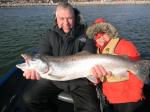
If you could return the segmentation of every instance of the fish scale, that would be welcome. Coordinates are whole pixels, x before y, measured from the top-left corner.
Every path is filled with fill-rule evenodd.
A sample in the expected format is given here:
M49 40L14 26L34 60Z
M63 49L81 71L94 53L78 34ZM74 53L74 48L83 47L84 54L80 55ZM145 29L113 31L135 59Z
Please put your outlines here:
M132 72L134 74L145 83L149 80L149 76L150 60L148 60L132 61L124 57L113 55L97 54L93 54L87 53L89 54L84 53L84 54L58 57L52 56L43 55L37 54L34 56L32 56L25 54L22 55L23 57L29 64L24 63L15 65L19 68L24 71L32 68L33 69L43 78L50 79L48 80L64 81L76 79L81 78L86 78L90 80L90 81L94 83L97 81L91 71L94 66L98 65L102 65L107 71L111 71L112 72L112 76L106 76L106 81L111 82L118 82L128 80L128 71Z

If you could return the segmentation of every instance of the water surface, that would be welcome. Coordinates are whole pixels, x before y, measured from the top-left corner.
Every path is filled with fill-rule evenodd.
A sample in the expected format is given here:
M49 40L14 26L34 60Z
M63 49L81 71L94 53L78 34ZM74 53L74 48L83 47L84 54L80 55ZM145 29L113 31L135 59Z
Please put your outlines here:
M31 7L9 8L0 8L0 75L4 74L6 72L16 65L21 58L20 54L26 52L27 48L28 49L36 48L40 39L45 33L52 24L54 15L54 6L36 6ZM150 55L150 49L149 51L150 43L150 37L149 39L150 31L150 15L149 11L150 9L150 5L101 5L91 6L87 5L89 6L74 6L78 8L79 8L87 24L89 24L95 19L99 17L102 17L106 19L110 22L114 24L119 30L121 36L134 42L141 54L143 59L149 59Z

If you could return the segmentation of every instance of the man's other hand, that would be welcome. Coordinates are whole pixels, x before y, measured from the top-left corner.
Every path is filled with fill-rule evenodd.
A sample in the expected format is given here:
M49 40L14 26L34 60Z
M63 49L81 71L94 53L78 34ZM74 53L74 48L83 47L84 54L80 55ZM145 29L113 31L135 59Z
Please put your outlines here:
M25 72L24 70L23 76L27 79L36 80L40 80L41 77L40 76L35 70L26 70Z

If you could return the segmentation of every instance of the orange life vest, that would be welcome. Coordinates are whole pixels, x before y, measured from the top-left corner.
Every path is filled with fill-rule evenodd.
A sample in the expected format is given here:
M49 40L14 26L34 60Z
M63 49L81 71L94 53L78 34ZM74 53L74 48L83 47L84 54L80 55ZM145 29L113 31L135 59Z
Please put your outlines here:
M142 81L136 77L137 76L130 72L129 73L129 80L120 82L115 82L111 83L106 81L107 82L103 82L102 87L103 85L103 92L109 102L114 104L115 103L121 103L136 102L143 98L143 94L142 89L144 85ZM103 51L100 51L102 54L107 52L108 54L119 55L124 55L128 56L128 58L135 61L140 59L140 56L136 48L133 43L124 39L120 39L119 41L113 42L112 48L109 43L114 40L110 40L108 44L105 47Z

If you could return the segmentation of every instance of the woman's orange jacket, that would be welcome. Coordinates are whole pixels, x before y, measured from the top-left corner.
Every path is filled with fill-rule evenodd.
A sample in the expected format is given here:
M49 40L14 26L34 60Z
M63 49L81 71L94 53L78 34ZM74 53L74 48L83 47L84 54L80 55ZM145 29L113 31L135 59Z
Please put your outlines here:
M129 72L129 80L121 82L117 82L113 83L105 82L103 84L103 92L109 102L114 104L115 103L121 103L136 102L143 98L143 94L142 89L144 85L142 81L136 77L133 73ZM119 55L124 55L128 56L128 58L135 61L140 59L140 56L136 48L132 42L130 41L124 40L126 39L121 39L118 43L115 49L115 53Z

